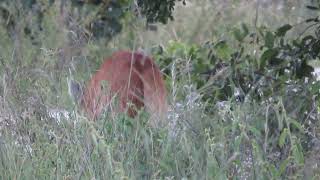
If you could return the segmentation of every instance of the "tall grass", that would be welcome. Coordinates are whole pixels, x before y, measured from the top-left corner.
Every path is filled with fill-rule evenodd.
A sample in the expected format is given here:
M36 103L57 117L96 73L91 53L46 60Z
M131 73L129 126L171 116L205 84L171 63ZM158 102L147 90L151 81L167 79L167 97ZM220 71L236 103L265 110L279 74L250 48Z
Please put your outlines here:
M166 77L169 90L170 111L167 119L168 125L162 128L152 128L147 125L148 115L143 112L135 119L131 119L122 114L115 117L110 116L108 111L95 122L87 120L72 102L67 89L67 78L72 77L80 81L86 81L101 62L104 57L115 50L124 48L137 49L141 47L150 49L158 44L166 45L171 39L193 43L201 43L208 39L228 39L227 34L240 20L252 21L252 16L246 7L254 8L246 3L235 11L233 6L224 7L230 12L237 12L232 18L225 13L212 15L212 8L222 8L222 4L215 4L210 1L194 2L187 11L181 9L176 11L176 21L166 26L160 26L157 33L143 31L142 21L138 19L125 27L123 33L112 40L107 46L100 42L90 41L77 50L65 48L67 36L72 32L60 30L55 15L57 8L47 12L53 16L44 16L44 30L39 34L41 41L41 47L32 45L32 42L19 31L21 36L13 42L0 25L0 46L1 50L0 61L0 73L1 77L0 96L0 179L229 179L296 179L309 178L318 179L320 175L319 164L319 143L317 137L320 131L318 126L313 132L297 125L284 110L281 97L274 102L260 103L254 101L236 102L233 97L222 102L212 103L203 101L202 95L189 78L188 64L191 60L187 57L173 59L172 66L166 67L171 73L171 77ZM305 140L296 135L306 132L314 133L314 148L306 154L302 147ZM270 125L281 128L286 126L285 131L269 135ZM64 64L60 63L61 59L61 50L67 51ZM228 25L223 23L230 19ZM177 64L183 67L177 68Z
M0 167L0 173L1 179L79 179L176 179L218 179L237 178L244 179L248 178L253 179L281 178L287 175L298 178L303 178L304 154L299 150L300 140L294 135L290 135L286 141L290 141L292 146L297 148L286 149L289 152L276 151L272 143L277 142L279 137L268 138L266 122L270 120L271 108L280 113L276 121L289 121L279 105L265 105L250 103L236 104L226 101L220 106L212 107L215 113L211 115L205 114L206 105L194 103L187 106L176 104L168 119L169 122L176 121L175 125L157 129L150 128L145 122L147 117L143 113L135 119L129 119L123 115L112 118L105 116L95 122L89 121L78 114L73 114L67 119L63 119L59 122L52 118L46 117L42 114L34 114L26 118L22 118L13 129L7 127L1 130ZM281 159L280 153L289 153L288 159Z

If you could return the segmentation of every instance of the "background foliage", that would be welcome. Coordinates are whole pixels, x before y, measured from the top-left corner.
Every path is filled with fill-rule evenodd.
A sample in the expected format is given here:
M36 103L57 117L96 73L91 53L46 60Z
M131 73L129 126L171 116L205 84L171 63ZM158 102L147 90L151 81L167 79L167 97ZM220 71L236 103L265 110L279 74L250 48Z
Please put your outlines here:
M299 1L263 0L255 2L224 0L179 1L123 0L119 1L107 0L49 0L19 0L7 1L0 1L0 79L0 179L66 178L137 179L294 179L318 179L320 175L319 162L320 136L319 119L319 83L316 74L319 65L319 2L312 0L304 2ZM134 121L123 115L111 118L107 112L96 122L87 121L68 95L68 79L74 79L85 83L99 66L103 58L120 49L136 50L140 48L152 55L163 70L169 92L171 110L168 114L169 126L156 129L146 126L147 116L143 111Z

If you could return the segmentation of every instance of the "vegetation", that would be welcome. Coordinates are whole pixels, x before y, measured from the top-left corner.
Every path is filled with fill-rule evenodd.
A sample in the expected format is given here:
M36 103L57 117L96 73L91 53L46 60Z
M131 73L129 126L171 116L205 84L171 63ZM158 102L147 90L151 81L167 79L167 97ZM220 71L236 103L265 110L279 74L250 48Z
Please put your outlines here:
M320 83L315 75L320 55L319 18L320 2L310 0L303 4L299 1L275 1L269 6L263 3L215 0L189 1L152 1L148 0L126 1L114 1L74 0L70 1L15 0L13 1L0 1L0 179L193 179L320 179L320 152L319 95ZM142 111L134 120L122 114L112 118L107 111L96 122L90 121L76 107L68 93L68 79L86 82L106 57L116 50L123 49L136 50L141 48L152 55L163 70L168 88L171 109L168 113L168 126L161 128L148 127L148 114ZM281 4L282 11L276 10Z

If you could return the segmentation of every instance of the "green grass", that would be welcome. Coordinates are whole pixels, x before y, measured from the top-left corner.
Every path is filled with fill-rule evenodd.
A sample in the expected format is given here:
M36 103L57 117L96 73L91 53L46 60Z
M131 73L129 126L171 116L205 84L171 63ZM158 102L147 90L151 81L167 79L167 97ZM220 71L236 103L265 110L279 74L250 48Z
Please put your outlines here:
M42 114L35 114L25 118L21 118L14 127L7 127L2 129L0 155L0 179L124 179L179 179L183 178L192 179L219 179L247 177L255 179L267 179L274 178L278 179L288 176L302 179L304 168L304 154L299 148L301 139L290 133L283 140L281 135L270 138L266 133L264 126L271 113L266 109L280 107L276 105L267 106L249 103L237 104L227 102L221 107L212 107L215 113L211 115L203 113L205 106L200 103L195 103L190 106L175 106L175 111L171 113L168 121L176 122L175 126L170 125L164 128L154 129L145 124L146 116L141 115L136 119L129 119L122 115L113 119L104 116L95 122L89 121L78 114L77 116L73 115L69 118L59 122ZM289 141L284 151L276 148L282 141ZM287 153L287 158L277 157L278 153ZM282 116L287 123L286 114L280 112L279 121Z
M147 125L147 117L143 113L135 119L130 119L122 115L112 118L106 114L96 121L88 121L74 106L67 89L67 77L72 76L81 82L86 81L97 68L104 57L119 49L135 49L142 47L148 50L159 44L166 46L172 39L183 42L200 44L207 40L229 39L230 32L241 22L253 23L254 6L243 4L222 8L222 4L211 4L211 1L198 1L186 9L178 8L175 15L176 20L165 26L160 24L157 32L148 32L143 29L143 22L138 19L124 27L124 31L107 45L102 42L90 41L79 49L64 49L69 50L63 66L59 66L62 61L59 55L60 49L65 47L68 32L62 31L56 22L55 14L58 9L53 9L44 20L44 31L39 34L42 43L40 48L32 45L28 37L20 36L18 48L10 39L4 28L0 25L0 77L0 179L229 179L304 179L316 179L320 178L319 161L319 150L317 145L307 147L314 139L316 145L320 133L319 123L311 130L299 125L283 108L282 96L270 103L251 101L240 103L231 98L219 103L204 102L199 91L192 88L194 84L183 70L189 59L172 59L177 64L182 64L181 72L171 67L167 67L172 74L167 80L171 110L168 115L168 126L161 128L152 128ZM268 11L264 11L260 24L281 23L287 18L276 15L268 16ZM61 109L70 112L70 117L62 117L60 123L47 113L53 109ZM312 138L304 136L304 132L313 133ZM290 16L288 21L292 22L296 20L295 16ZM278 18L275 23L272 17ZM271 133L269 129L277 129ZM212 15L213 11L218 13Z

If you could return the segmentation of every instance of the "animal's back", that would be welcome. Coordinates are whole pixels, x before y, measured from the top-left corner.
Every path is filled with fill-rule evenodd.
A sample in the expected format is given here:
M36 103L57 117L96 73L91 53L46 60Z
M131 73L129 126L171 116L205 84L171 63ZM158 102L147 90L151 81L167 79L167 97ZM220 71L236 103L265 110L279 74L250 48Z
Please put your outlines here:
M145 106L152 116L163 118L162 116L167 112L167 102L166 98L167 94L161 72L154 62L150 57L146 56L141 53L124 51L118 51L109 58L105 60L101 67L92 78L87 87L84 93L82 104L88 113L90 117L95 118L100 114L104 107L109 105L110 102L112 102L114 97L118 97L119 103L115 109L122 112L127 111L128 115L132 117L136 116L137 110Z

